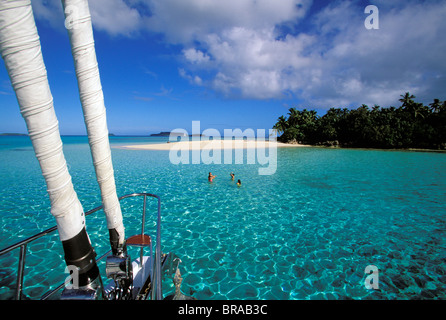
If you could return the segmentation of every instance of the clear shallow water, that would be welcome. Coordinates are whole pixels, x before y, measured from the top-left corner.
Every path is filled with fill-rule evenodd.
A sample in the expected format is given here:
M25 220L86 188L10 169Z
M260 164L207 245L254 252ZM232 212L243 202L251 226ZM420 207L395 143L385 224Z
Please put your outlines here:
M136 192L148 192L160 195L162 199L162 248L164 252L174 252L181 258L182 292L200 299L446 299L446 154L417 152L306 148L278 149L278 166L276 174L269 176L258 176L258 165L171 165L168 151L138 151L113 148L112 152L119 195ZM19 236L23 238L56 224L49 212L49 202L43 178L27 137L0 137L0 204L0 248L14 243ZM37 298L47 291L46 285L62 282L66 278L61 247L56 233L49 243L41 241L28 247L25 283L27 297ZM86 137L64 137L64 149L76 191L86 211L101 204ZM13 293L18 251L0 260L0 299L9 299ZM108 236L104 214L87 217L87 230L99 256L108 249ZM122 202L127 236L140 231L141 200L128 199ZM366 265L376 265L379 269L379 290L365 289ZM163 142L164 138L111 137L111 146L152 141ZM239 189L228 175L232 170L244 185ZM213 184L206 182L209 170L218 176ZM148 221L146 230L154 235L154 223ZM153 201L148 208L155 215L156 205ZM172 287L167 282L165 290Z

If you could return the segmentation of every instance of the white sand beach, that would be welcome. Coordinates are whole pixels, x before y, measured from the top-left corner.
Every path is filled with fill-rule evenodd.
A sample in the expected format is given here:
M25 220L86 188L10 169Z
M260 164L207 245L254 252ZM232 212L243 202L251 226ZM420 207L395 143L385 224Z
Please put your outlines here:
M284 148L307 147L307 145L297 144L290 144L278 142L247 140L243 140L216 140L194 141L185 141L161 143L134 145L115 146L116 148L136 150L170 150L173 148L176 150L204 150L211 149L215 150L220 149L237 149L260 148Z

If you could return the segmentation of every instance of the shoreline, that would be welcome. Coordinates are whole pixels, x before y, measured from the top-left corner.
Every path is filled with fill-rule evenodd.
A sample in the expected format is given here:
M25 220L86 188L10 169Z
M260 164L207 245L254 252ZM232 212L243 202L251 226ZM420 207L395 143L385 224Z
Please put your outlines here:
M208 140L202 141L185 141L173 142L159 143L135 145L130 145L114 146L114 148L133 150L153 150L164 151L173 149L176 150L208 150L212 149L215 150L219 149L222 150L230 149L271 148L284 148L307 147L311 147L311 145L295 144L291 144L279 142L248 140Z
M338 146L334 146L312 145L304 145L307 147L319 148L332 149L336 149L357 150L370 150L385 151L389 151L418 152L439 153L446 153L446 150L441 149L437 149L415 148L387 148L365 147L358 147Z
M415 152L446 153L446 150L436 149L412 148L393 148L385 149L377 148L355 147L326 146L303 144L287 143L279 142L259 141L259 145L256 140L208 140L202 141L198 141L184 141L160 143L155 143L127 145L117 145L111 146L112 148L130 150L143 150L168 151L172 149L177 150L218 150L235 149L262 148L270 148L274 147L279 148L297 148L301 147L335 149L347 149L393 151Z

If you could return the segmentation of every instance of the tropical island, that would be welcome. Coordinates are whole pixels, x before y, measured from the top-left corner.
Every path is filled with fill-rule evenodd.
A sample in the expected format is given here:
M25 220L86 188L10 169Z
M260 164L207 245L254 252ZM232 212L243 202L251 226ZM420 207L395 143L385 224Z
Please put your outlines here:
M172 135L173 136L185 136L185 134L183 133L177 132L173 132L167 131L169 132L162 132L155 134L151 134L150 137L168 137Z
M289 110L288 117L280 116L273 128L277 130L279 135L278 140L285 143L296 143L322 146L391 149L427 149L446 150L446 101L435 100L427 106L414 101L415 97L407 91L399 100L402 104L398 107L381 107L377 105L370 109L366 104L356 109L338 108L331 108L322 116L318 116L316 111L312 110L291 108Z
M166 132L162 132L155 134L150 134L150 137L168 137L172 136L183 137L187 136L187 134L183 132L168 131ZM201 134L189 134L189 137L200 136L205 136L207 135Z

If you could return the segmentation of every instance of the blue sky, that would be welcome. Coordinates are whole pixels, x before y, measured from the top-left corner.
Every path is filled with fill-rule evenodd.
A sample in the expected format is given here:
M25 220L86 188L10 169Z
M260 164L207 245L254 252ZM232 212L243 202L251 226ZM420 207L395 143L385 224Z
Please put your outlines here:
M388 106L399 106L399 95L407 91L417 96L416 100L428 104L435 98L446 101L446 21L446 1L378 0L374 1L248 0L91 0L90 5L98 60L107 111L109 132L121 135L142 135L181 128L190 131L193 120L201 120L201 129L214 128L219 130L237 128L270 129L280 115L285 115L290 107L316 109L322 116L329 107L356 107L362 104ZM68 37L59 0L32 0L33 7L61 134L86 134L84 125ZM0 64L0 132L26 133L25 123L21 116L4 64ZM363 24L368 15L363 11L370 3L379 9L379 29L368 30Z

